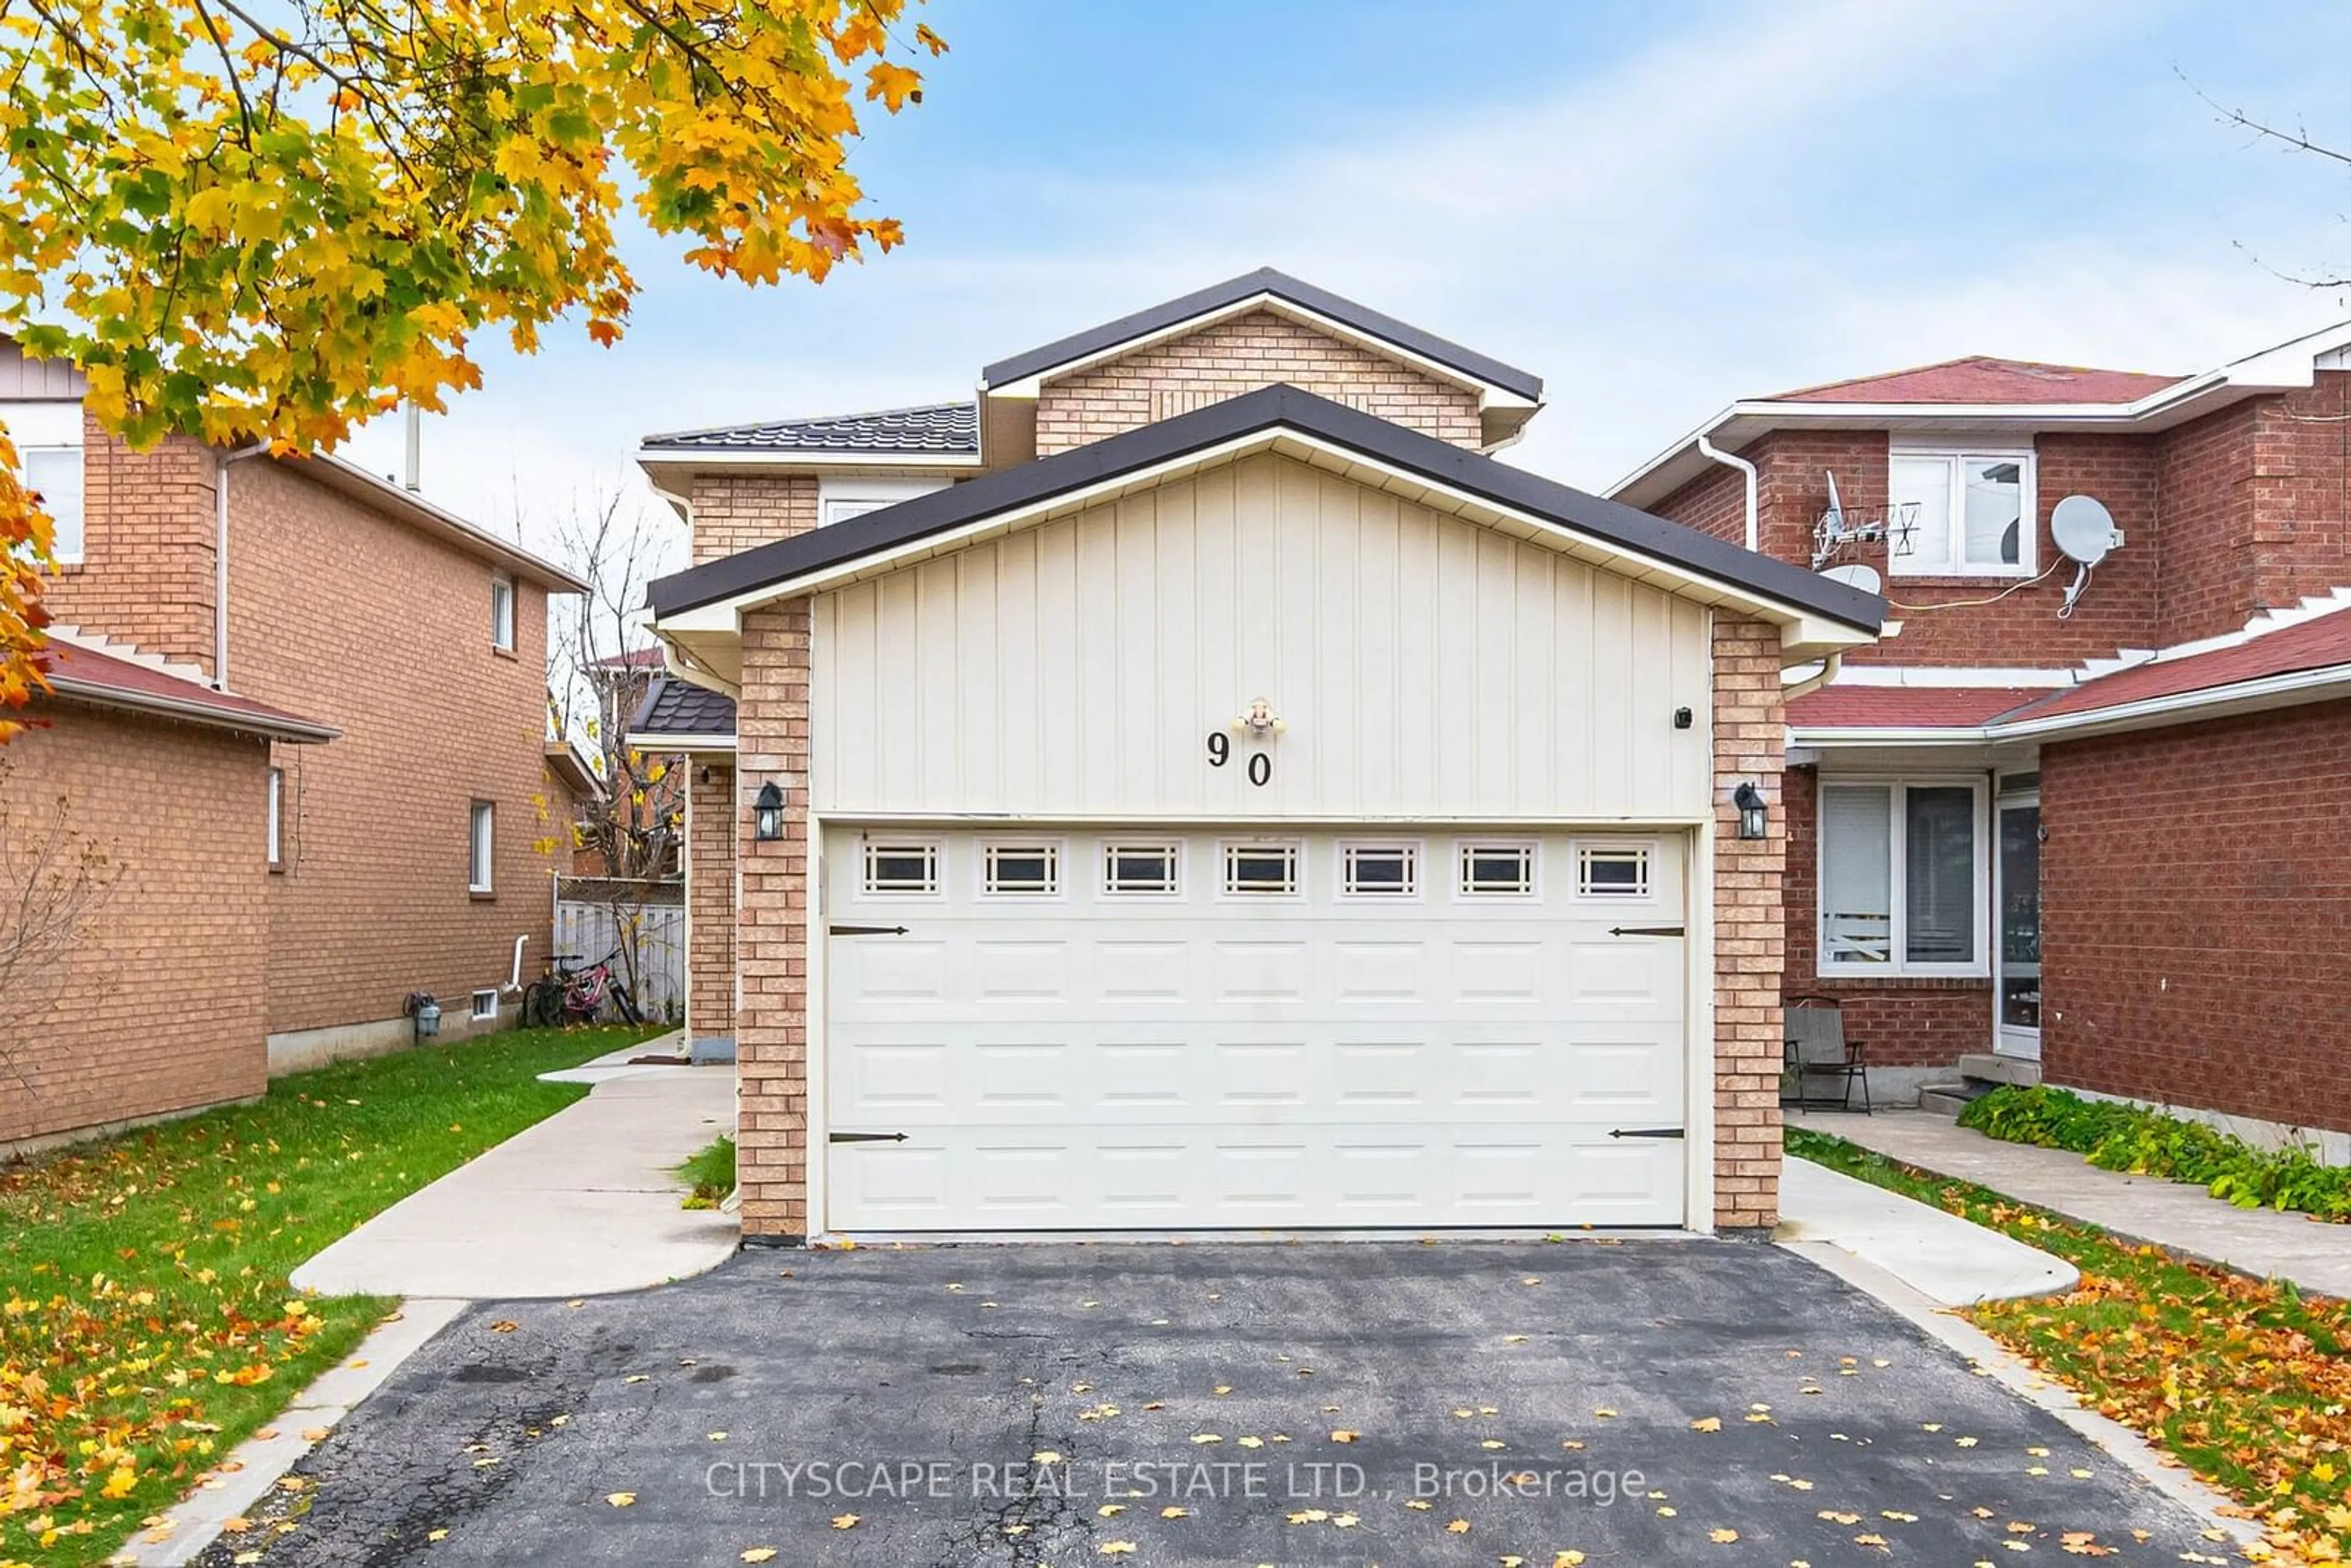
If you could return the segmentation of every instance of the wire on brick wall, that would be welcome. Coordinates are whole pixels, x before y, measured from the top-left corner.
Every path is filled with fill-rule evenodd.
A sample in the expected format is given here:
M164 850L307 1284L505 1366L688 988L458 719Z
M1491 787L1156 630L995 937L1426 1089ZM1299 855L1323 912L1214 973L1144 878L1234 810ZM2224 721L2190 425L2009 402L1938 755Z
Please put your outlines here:
M1997 602L2022 590L2043 581L2059 570L2064 561L2062 557L2035 576L2015 583L1997 593L1980 598L1928 604L1907 604L1889 598L1886 601L1892 608L1907 612L1915 613L1958 608L1979 607Z

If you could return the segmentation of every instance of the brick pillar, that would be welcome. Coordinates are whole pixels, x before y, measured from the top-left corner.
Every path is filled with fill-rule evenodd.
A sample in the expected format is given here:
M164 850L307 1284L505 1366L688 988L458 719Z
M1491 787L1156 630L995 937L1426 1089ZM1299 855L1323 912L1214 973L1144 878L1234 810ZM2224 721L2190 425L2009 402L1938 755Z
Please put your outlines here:
M735 820L738 825L739 883L736 955L739 984L737 1013L740 1216L746 1236L797 1243L807 1236L807 912L810 846L808 832L810 629L809 603L803 600L751 611L743 619ZM752 801L770 780L780 787L787 803L783 835L774 841L756 840Z
M1715 1224L1721 1231L1751 1230L1777 1224L1782 1131L1778 1094L1783 1048L1781 987L1785 936L1782 894L1787 821L1782 789L1785 736L1778 631L1769 623L1717 614L1712 627L1714 778L1716 825L1714 914L1715 985ZM1740 782L1755 781L1771 805L1768 837L1742 841L1731 798Z
M735 1029L736 954L735 877L737 862L736 773L734 763L688 759L686 869L689 932L686 1022L689 1039L732 1036Z

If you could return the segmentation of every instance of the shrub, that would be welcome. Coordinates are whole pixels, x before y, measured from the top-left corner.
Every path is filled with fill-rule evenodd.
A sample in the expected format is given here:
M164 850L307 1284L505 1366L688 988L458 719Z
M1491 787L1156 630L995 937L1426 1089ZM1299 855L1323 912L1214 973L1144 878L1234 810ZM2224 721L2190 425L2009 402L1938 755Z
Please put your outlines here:
M2166 1177L2205 1186L2211 1195L2243 1208L2266 1207L2310 1214L2336 1222L2351 1218L2351 1169L2323 1165L2300 1145L2265 1150L2206 1124L2124 1103L2091 1100L2057 1088L2003 1086L1966 1107L1959 1124L2001 1140L2074 1151L2099 1168Z
M736 1187L736 1143L731 1137L720 1136L674 1169L689 1183L690 1190L680 1206L690 1210L716 1208Z

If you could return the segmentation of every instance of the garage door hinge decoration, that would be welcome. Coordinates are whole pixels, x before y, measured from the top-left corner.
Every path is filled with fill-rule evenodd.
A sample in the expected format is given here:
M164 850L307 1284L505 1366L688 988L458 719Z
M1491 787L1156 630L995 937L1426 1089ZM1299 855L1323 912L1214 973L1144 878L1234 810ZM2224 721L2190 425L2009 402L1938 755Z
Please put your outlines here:
M1685 1135L1685 1129L1678 1127L1664 1128L1629 1129L1614 1129L1607 1135L1612 1139L1636 1138L1682 1140Z
M902 1142L907 1141L908 1135L905 1132L889 1133L852 1133L835 1132L829 1134L828 1141L834 1144L850 1143Z
M830 936L841 936L891 935L895 936L908 934L908 928L903 925L888 926L866 925L834 925L828 927Z
M1681 925L1666 926L1611 926L1608 934L1614 936L1639 936L1680 937L1686 935L1685 927Z

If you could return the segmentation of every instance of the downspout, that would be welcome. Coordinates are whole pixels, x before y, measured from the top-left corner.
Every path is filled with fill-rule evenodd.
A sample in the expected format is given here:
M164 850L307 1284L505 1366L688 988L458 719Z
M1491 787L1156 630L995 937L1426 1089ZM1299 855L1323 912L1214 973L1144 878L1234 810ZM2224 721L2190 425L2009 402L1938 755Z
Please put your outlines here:
M1816 674L1782 685L1782 703L1792 701L1834 682L1842 668L1843 650L1838 650L1826 654L1821 668Z
M216 517L214 653L212 685L216 690L227 690L229 638L230 524L228 470L232 464L267 450L267 443L258 442L221 454L216 464L215 486Z
M1696 436L1696 449L1702 457L1740 470L1744 477L1745 512L1745 548L1751 552L1760 549L1759 471L1751 461L1716 447L1705 434Z

